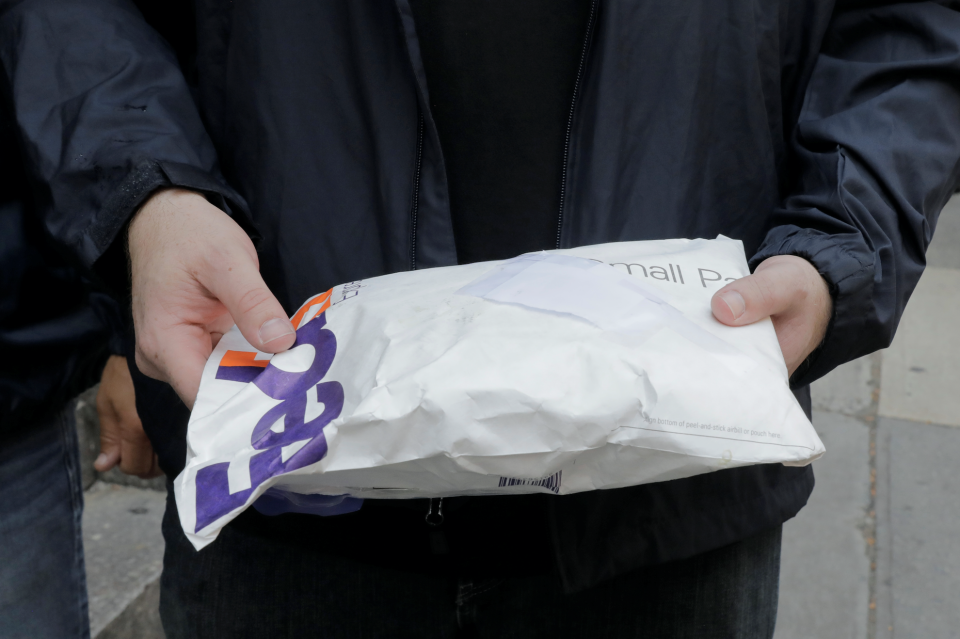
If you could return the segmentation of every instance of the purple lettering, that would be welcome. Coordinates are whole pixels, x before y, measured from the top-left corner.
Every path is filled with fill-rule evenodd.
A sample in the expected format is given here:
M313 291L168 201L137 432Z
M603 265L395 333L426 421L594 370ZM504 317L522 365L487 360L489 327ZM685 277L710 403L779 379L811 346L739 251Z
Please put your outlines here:
M269 397L282 401L261 416L250 439L254 449L261 451L251 458L249 467L251 487L231 494L227 477L228 463L218 463L199 469L196 479L197 499L196 505L197 519L195 530L199 530L242 505L254 489L270 478L317 462L327 453L327 445L322 429L341 414L344 398L342 385L335 381L321 382L333 362L337 345L333 332L325 328L326 320L324 312L299 328L294 347L308 343L315 347L314 361L306 372L289 373L269 364L251 381ZM323 406L322 412L308 421L304 421L308 402ZM282 428L273 428L282 422Z

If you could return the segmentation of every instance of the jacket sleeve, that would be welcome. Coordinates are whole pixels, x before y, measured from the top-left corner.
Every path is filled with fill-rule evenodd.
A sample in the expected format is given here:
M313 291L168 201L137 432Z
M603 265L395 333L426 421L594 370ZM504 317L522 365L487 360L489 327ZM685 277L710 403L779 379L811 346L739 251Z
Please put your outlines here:
M860 2L852 6L838 6L821 47L792 140L793 160L798 172L791 192L773 216L773 226L751 262L752 269L769 256L794 254L808 259L827 281L834 299L834 313L823 344L792 377L793 386L804 386L843 363L889 345L907 301L921 275L939 213L956 186L960 165L960 14L946 6L930 3L897 3L881 5Z
M231 214L244 218L244 202L219 175L215 150L206 133L173 51L147 24L132 3L122 0L0 0L0 61L15 112L27 164L36 186L36 199L47 230L88 266L94 266L116 239L131 215L152 192L168 185L204 192L210 201Z

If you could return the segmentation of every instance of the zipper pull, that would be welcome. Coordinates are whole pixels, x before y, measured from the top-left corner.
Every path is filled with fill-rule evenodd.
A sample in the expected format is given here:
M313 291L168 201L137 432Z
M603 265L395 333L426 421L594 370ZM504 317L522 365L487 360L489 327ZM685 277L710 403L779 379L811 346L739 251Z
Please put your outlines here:
M426 524L432 527L438 527L443 523L444 519L442 511L442 504L443 498L430 498L428 509L425 519Z
M449 551L448 545L444 530L440 527L444 520L442 509L442 498L430 498L428 509L425 519L426 524L430 527L429 534L429 539L431 550L434 555L446 555Z

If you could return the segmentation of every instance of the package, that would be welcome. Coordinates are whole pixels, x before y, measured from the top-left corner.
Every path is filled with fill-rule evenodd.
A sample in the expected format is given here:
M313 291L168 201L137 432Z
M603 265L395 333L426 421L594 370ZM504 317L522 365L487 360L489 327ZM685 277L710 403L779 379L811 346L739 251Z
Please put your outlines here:
M292 318L298 338L291 350L275 355L257 352L235 328L224 335L207 363L189 424L187 465L174 484L182 526L197 549L211 542L226 523L255 502L262 512L348 512L360 507L362 497L389 499L540 492L558 495L669 480L749 464L807 465L825 450L789 388L787 372L770 319L737 329L720 324L711 314L710 299L724 284L749 274L741 242L721 237L715 240L676 240L617 243L529 254L510 260L398 273L340 285L307 301Z

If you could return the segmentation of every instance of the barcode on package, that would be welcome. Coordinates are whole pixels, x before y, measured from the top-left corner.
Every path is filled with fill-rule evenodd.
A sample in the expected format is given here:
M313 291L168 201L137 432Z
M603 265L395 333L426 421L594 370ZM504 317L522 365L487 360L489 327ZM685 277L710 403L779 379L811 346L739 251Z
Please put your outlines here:
M547 477L539 479L521 479L517 478L501 477L499 481L499 487L524 486L534 486L546 488L558 495L561 483L562 470L556 473Z

